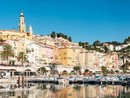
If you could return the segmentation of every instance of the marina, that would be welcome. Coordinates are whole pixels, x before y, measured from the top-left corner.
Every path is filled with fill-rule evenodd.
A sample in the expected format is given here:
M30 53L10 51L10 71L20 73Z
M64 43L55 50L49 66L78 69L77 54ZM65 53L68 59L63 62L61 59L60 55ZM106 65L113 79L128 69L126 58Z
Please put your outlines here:
M88 76L90 77L80 76L72 76L74 77L70 76L66 76L68 77L48 77L44 78L46 77L42 78L29 78L24 81L27 83L47 83L62 84L94 84L105 85L103 84L108 85L130 85L130 77L128 76L123 77L119 76L117 77L116 75L115 77L109 76L103 76L99 78L99 77L97 78L93 76L92 77Z

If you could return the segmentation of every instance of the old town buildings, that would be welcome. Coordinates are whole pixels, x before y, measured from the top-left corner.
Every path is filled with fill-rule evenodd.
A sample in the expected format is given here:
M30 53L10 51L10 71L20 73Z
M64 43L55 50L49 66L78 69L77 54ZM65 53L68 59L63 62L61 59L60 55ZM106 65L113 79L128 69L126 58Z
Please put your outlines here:
M27 58L27 62L25 64L31 67L36 67L40 68L40 67L48 65L54 63L60 66L60 65L63 67L70 67L72 68L77 65L77 66L81 66L83 68L87 68L91 70L101 70L101 66L105 66L109 69L113 69L116 70L119 68L118 55L116 52L112 52L108 53L93 51L91 50L89 51L81 47L76 43L68 41L68 40L61 37L52 38L51 36L35 35L33 33L32 26L29 27L29 31L27 33L26 30L26 25L24 21L24 15L22 11L20 15L18 31L14 30L0 30L0 39L4 41L0 43L0 53L2 50L3 44L7 44L11 45L14 53L14 57L10 57L9 60L14 60L16 66L21 64L17 59L18 56L20 52L24 52L25 53ZM1 64L5 62L2 61L2 58L0 58L0 62ZM113 46L109 47L112 48L112 47Z

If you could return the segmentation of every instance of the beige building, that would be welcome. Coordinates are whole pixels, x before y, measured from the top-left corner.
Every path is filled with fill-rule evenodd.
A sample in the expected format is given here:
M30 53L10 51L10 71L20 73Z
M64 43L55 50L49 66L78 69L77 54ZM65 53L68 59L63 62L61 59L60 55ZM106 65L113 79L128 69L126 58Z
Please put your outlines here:
M87 64L87 51L85 49L81 48L80 47L80 51L78 55L79 57L79 65L85 67Z
M58 48L55 44L55 39L50 36L49 36L35 35L33 38L34 41L38 44L42 45L44 49L43 53L44 51L45 62L52 63L58 63L58 57L57 56L58 52Z

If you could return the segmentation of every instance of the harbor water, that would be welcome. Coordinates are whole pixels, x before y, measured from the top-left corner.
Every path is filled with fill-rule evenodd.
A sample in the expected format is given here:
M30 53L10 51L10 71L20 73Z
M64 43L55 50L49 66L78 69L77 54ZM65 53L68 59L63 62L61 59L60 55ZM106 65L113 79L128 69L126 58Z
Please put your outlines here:
M92 85L84 84L80 85L78 84L60 85L54 84L36 83L27 83L23 85L25 86L24 87L15 85L16 84L0 84L0 98L130 98L130 86L128 85L124 86L120 85Z

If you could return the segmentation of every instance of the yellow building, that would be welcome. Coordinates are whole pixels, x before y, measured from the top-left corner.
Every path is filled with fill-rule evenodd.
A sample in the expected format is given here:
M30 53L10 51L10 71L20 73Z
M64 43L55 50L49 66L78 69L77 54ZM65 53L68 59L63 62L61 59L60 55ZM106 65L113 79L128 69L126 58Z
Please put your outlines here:
M59 55L58 56L59 63L60 63L66 66L75 66L77 62L76 48L75 50L75 48L71 48L66 47L62 48L59 48L58 51Z
M32 39L32 32L33 34L32 26L29 27L29 32L26 32L26 25L25 25L23 12L21 12L19 22L19 26L18 31L14 30L0 30L0 39L5 40L10 40L19 39L23 38Z

